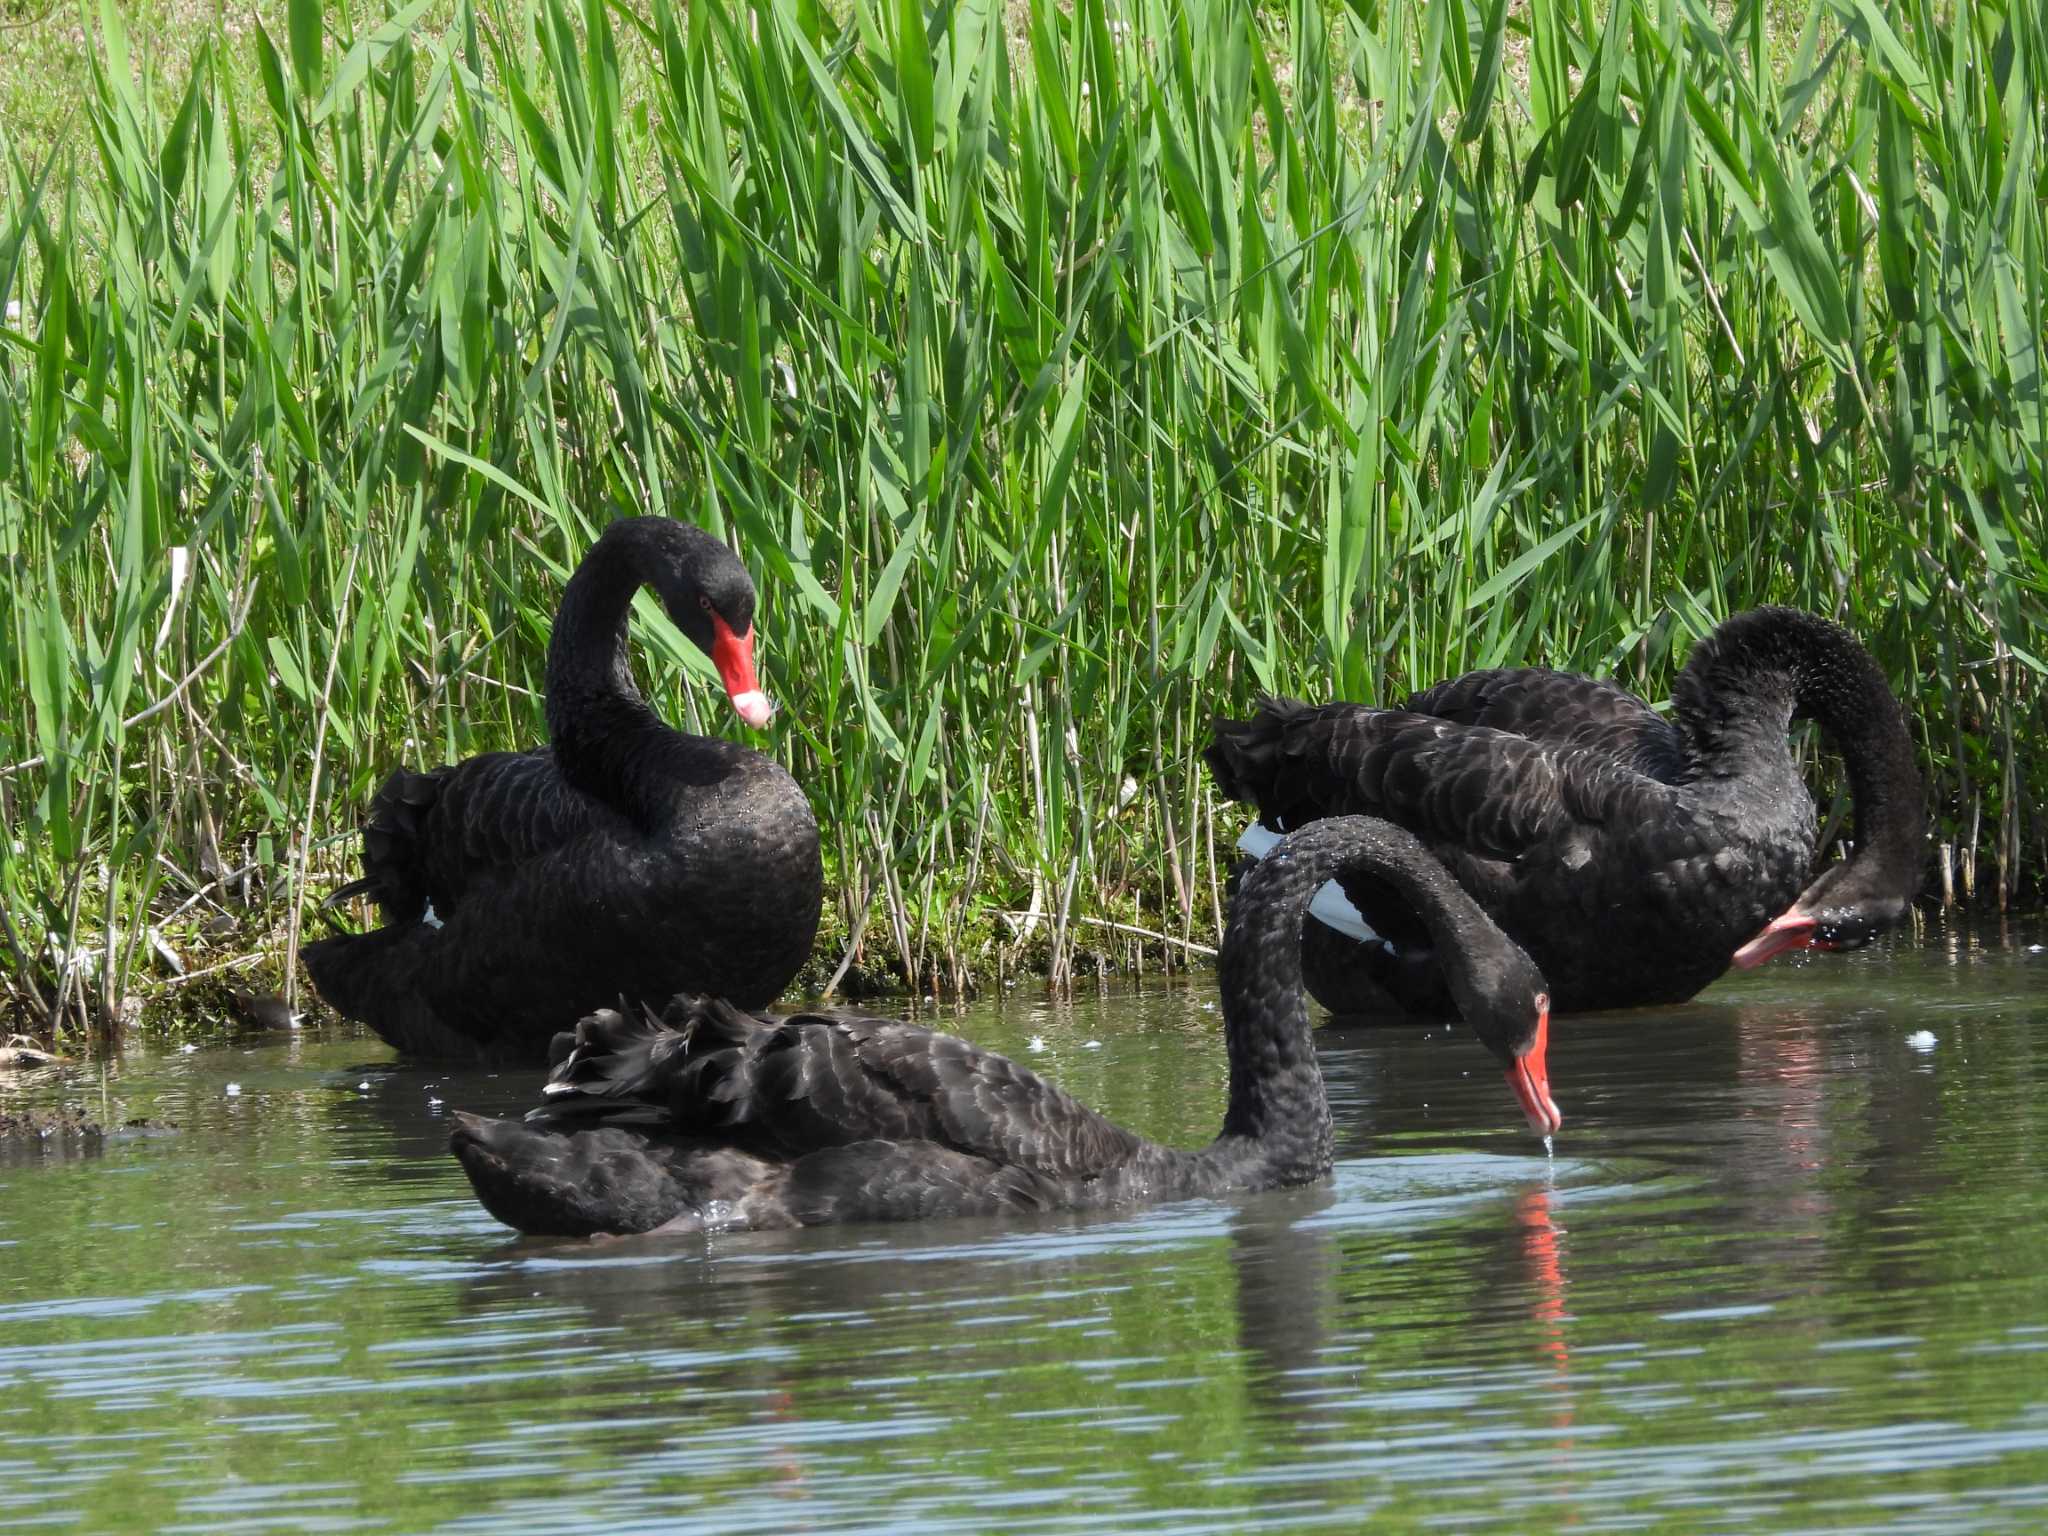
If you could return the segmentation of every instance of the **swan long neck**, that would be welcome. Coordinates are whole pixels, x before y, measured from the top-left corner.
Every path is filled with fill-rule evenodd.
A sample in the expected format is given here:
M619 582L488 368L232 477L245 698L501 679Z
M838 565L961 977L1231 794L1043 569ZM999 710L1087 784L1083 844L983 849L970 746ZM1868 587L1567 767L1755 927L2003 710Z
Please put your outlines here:
M629 522L617 522L593 546L566 586L551 635L547 666L546 711L551 744L565 780L597 795L614 793L622 752L650 732L668 729L641 696L631 672L627 622L633 596L648 577L645 556Z
M1704 771L1739 775L1763 752L1783 754L1785 732L1793 718L1816 720L1842 756L1851 782L1859 857L1895 867L1896 878L1916 882L1925 829L1924 792L1904 714L1875 660L1846 630L1813 615L1787 608L1764 608L1730 619L1696 647L1674 689L1675 708Z
M1247 1153L1257 1159L1271 1183L1307 1182L1328 1173L1334 1157L1334 1132L1305 1000L1301 956L1302 927L1310 901L1320 886L1350 866L1362 867L1388 880L1410 897L1434 935L1448 941L1459 917L1443 890L1450 882L1419 842L1396 827L1369 818L1350 816L1321 820L1295 833L1248 873L1232 907L1219 966L1230 1076L1227 1112L1214 1154Z
M1339 868L1346 842L1313 836L1339 824L1327 821L1313 824L1250 870L1232 904L1219 964L1229 1075L1228 1105L1218 1146L1248 1143L1275 1168L1276 1182L1306 1182L1327 1173L1334 1159L1334 1132L1306 1006L1301 957L1301 934L1307 907L1315 892Z

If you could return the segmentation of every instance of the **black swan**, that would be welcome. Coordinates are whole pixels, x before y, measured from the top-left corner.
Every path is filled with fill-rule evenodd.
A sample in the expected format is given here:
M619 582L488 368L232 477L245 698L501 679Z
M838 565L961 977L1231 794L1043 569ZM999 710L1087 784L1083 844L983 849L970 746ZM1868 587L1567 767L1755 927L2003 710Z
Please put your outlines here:
M1533 1127L1547 1135L1559 1122L1545 1072L1548 1005L1542 977L1407 832L1365 817L1329 818L1299 832L1247 877L1231 911L1219 969L1229 1068L1228 1108L1221 1135L1202 1151L1170 1150L1120 1127L1009 1059L905 1022L842 1013L759 1018L719 1001L677 996L662 1016L602 1010L562 1037L543 1105L522 1121L459 1115L451 1143L484 1206L501 1221L528 1233L579 1235L810 1225L1130 1204L1311 1182L1332 1168L1333 1127L1301 989L1301 926L1312 894L1338 870L1360 864L1404 894L1437 936L1448 975L1476 1035L1501 1061Z
M754 1007L775 999L807 958L820 916L823 880L818 829L806 796L779 764L742 745L670 729L636 691L629 662L627 615L637 589L650 584L680 631L711 657L738 714L758 729L773 713L755 677L752 649L755 593L743 563L713 535L665 517L611 522L567 583L551 637L545 688L550 747L482 755L425 773L399 768L376 793L363 833L363 878L336 895L367 894L379 904L385 927L308 944L302 954L319 995L405 1052L506 1062L544 1063L553 1036L593 1009L624 997L660 1000L684 989L713 991Z
M1673 720L1612 683L1544 669L1478 670L1410 697L1402 709L1266 700L1250 721L1219 721L1206 757L1223 793L1254 805L1265 828L1288 830L1325 815L1381 815L1415 832L1544 973L1560 1011L1685 1001L1734 964L1748 968L1788 948L1855 949L1900 920L1920 887L1926 834L1922 787L1903 713L1872 657L1845 629L1799 610L1766 607L1730 618L1695 646L1673 688ZM1311 924L1307 958L1310 989L1338 1013L1386 1007L1442 1015L1453 1003L1427 939L1381 883L1353 875L1340 884L1379 942L1358 945ZM1845 759L1856 813L1856 854L1807 883L1816 848L1815 810L1788 750L1787 728L1796 718L1816 719Z

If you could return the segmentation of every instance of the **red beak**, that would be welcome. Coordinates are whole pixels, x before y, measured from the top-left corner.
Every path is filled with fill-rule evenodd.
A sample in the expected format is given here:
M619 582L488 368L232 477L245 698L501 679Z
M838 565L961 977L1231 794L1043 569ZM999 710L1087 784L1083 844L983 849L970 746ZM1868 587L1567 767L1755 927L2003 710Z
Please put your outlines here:
M1539 1004L1539 1021L1532 1046L1517 1058L1506 1074L1508 1083L1523 1111L1530 1127L1539 1136L1550 1136L1561 1127L1562 1117L1551 1096L1546 1065L1549 1013L1548 1000L1544 997Z
M1738 968L1747 969L1759 966L1777 954L1787 950L1812 947L1827 947L1816 942L1817 919L1803 912L1795 905L1770 923L1754 937L1735 952L1732 963Z
M760 688L756 675L753 654L754 634L751 627L743 634L736 634L721 615L714 610L711 615L713 631L712 659L736 711L746 723L757 729L765 728L773 716L773 706Z

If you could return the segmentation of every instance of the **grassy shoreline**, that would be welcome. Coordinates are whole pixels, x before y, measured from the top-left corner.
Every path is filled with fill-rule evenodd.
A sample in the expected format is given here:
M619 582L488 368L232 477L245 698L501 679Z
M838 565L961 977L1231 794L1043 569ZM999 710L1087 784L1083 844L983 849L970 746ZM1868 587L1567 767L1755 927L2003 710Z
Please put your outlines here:
M1193 5L709 6L415 5L336 24L306 0L239 43L199 25L178 93L147 87L117 10L102 11L75 120L47 163L0 155L0 410L0 997L26 1018L32 992L84 1029L118 1022L181 949L210 954L206 929L282 948L348 866L353 818L387 768L539 741L540 658L561 579L607 517L658 509L732 532L762 585L765 677L786 710L772 746L812 793L828 835L828 931L858 939L863 972L939 992L1030 964L1064 986L1099 948L1126 967L1212 943L1233 811L1217 805L1197 756L1211 716L1267 690L1383 701L1467 667L1530 662L1608 673L1658 700L1693 638L1742 606L1785 600L1838 617L1871 644L1914 716L1938 827L1933 899L2024 900L2048 870L2048 554L2044 554L2048 40L2029 9L1816 4L1776 34L1755 4L1717 18L1689 4ZM700 661L649 606L634 625L649 697L679 725L734 732Z

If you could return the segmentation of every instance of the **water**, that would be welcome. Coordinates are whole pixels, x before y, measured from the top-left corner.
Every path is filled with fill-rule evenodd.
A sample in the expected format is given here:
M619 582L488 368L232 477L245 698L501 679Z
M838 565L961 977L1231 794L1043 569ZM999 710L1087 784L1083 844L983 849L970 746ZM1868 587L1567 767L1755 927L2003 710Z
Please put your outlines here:
M1558 1023L1550 1070L1567 1125L1547 1160L1491 1062L1464 1035L1414 1029L1323 1036L1343 1161L1327 1187L1107 1216L574 1245L518 1243L477 1208L444 1145L449 1109L521 1106L531 1080L397 1068L376 1041L346 1035L148 1055L9 1096L179 1121L179 1135L122 1141L96 1157L0 1160L0 1529L205 1531L1255 1531L1349 1529L1981 1532L2048 1527L2048 1000L2048 933L1771 966L1681 1009ZM1130 1124L1192 1143L1221 1119L1223 1062L1212 991L1199 987L1076 1004L977 1008L946 1025L1029 1059Z

